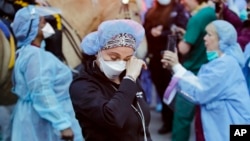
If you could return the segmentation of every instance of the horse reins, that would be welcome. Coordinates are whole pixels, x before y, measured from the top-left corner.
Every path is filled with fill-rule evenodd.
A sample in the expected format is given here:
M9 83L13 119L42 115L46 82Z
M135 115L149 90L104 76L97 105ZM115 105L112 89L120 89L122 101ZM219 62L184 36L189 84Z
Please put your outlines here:
M63 32L63 34L64 32L66 36L69 41L69 42L73 48L74 51L78 58L79 59L82 61L82 57L83 59L79 45L77 43L72 35L72 34L69 29L70 28L76 35L80 42L82 40L80 35L78 33L71 25L63 16L64 15L61 15L62 23L62 25L64 25L62 30ZM51 6L47 0L46 3L46 4L51 7ZM66 62L68 65L67 61L66 59Z

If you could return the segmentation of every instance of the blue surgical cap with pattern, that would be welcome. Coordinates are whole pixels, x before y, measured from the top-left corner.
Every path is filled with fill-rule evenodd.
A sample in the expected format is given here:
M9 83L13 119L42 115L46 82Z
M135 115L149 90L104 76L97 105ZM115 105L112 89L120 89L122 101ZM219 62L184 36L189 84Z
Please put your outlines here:
M215 28L219 38L219 47L221 51L228 55L232 56L237 60L241 67L243 67L245 63L245 58L242 50L238 42L237 41L237 33L235 29L229 22L222 20L216 20L212 22L212 26L213 24Z
M98 53L98 51L99 51L104 48L108 41L114 37L120 34L125 34L132 35L135 40L135 44L134 49L136 50L142 41L144 37L145 33L145 31L141 24L135 21L126 19L117 19L115 20L110 20L102 22L99 26L97 31L91 33L86 36L83 40L81 44L81 47L84 53L90 55L94 55Z
M38 33L39 24L40 20L40 17L37 12L36 14L35 7L36 6L31 5L18 10L16 14L13 22L11 26L14 34L17 40L17 46L20 47L24 46L29 44L34 40Z

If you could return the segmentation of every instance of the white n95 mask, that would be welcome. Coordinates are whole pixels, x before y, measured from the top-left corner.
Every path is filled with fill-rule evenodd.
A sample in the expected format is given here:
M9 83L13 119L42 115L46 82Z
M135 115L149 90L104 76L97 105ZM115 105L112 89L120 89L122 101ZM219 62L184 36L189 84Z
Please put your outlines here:
M54 34L55 34L55 32L52 26L47 22L43 28L41 29L44 37L45 39L48 38Z
M126 62L121 60L119 61L105 61L102 57L100 54L98 61L99 60L101 72L102 70L103 72L107 78L111 79L112 80L118 77L119 77L120 74L125 70L126 66Z
M163 5L167 5L172 1L170 0L157 0L159 4Z

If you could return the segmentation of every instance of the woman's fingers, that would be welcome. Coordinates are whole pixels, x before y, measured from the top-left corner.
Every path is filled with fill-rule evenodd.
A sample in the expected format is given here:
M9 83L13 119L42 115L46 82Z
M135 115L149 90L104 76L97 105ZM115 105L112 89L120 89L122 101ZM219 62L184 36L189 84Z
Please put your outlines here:
M177 50L174 51L176 52L168 51L164 51L161 62L163 63L163 67L166 68L170 68L176 64L177 62L178 64L178 59Z
M167 60L171 60L172 56L173 56L173 52L169 51L164 51L163 56L162 58Z
M137 58L133 56L134 57L131 57L129 61L127 63L126 70L126 74L129 75L133 76L136 80L137 78L140 74L142 68L147 69L147 65L146 64L143 60L139 59L137 59Z

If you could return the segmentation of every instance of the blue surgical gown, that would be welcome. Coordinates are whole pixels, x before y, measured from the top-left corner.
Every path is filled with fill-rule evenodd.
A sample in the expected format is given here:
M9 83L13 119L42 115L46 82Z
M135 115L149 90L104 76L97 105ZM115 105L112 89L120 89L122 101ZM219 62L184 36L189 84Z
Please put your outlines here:
M201 116L205 139L207 141L229 141L229 130L231 124L250 124L250 98L247 87L245 79L241 68L234 58L228 55L224 55L202 66L197 76L188 71L181 77L176 88L181 91L182 95L189 100L197 104L201 104Z
M75 117L75 115L69 95L69 86L72 80L72 75L70 69L53 55L49 52L31 45L29 45L21 48L18 52L17 58L14 69L13 78L14 88L13 86L13 91L19 98L14 111L12 127L12 141L61 141L60 136L60 130L65 129L69 127L73 130L74 134L74 141L83 141L81 130L78 122Z
M250 43L248 43L245 48L244 53L244 55L246 59L246 63L243 70L244 70L244 74L246 78L248 89L250 93Z

